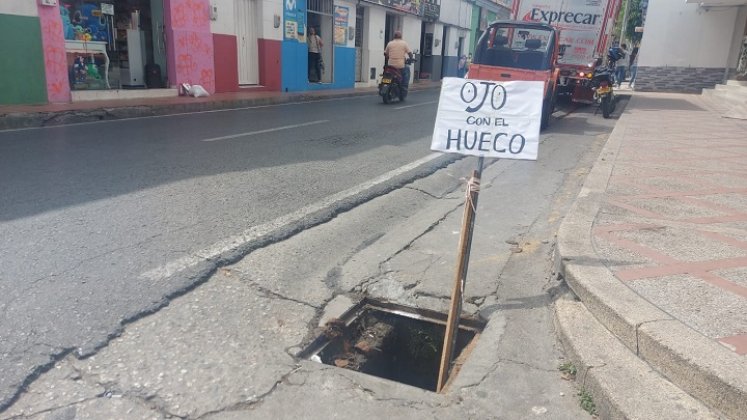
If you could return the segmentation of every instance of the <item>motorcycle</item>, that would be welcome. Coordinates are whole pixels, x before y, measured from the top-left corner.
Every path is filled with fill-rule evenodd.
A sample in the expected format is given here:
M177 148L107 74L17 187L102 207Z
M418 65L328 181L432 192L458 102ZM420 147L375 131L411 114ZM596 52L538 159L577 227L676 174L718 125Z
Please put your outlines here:
M591 78L591 85L594 91L594 101L599 104L604 119L609 118L614 111L616 104L616 100L613 86L615 82L615 78L614 74L617 61L622 58L618 50L612 47L608 52L606 66L598 62L594 69Z
M404 101L408 92L408 87L403 78L404 69L398 69L389 65L385 65L383 71L382 77L379 86L379 94L385 104L388 104L394 100ZM406 67L410 65L417 60L408 57L405 62Z

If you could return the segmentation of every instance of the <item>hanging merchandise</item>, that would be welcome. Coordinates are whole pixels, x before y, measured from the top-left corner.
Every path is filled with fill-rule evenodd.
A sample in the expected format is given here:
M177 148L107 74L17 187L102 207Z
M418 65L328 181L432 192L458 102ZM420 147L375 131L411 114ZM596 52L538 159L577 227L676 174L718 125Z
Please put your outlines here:
M110 42L110 25L109 20L103 12L99 3L65 1L61 3L60 10L65 38L69 40L95 41Z

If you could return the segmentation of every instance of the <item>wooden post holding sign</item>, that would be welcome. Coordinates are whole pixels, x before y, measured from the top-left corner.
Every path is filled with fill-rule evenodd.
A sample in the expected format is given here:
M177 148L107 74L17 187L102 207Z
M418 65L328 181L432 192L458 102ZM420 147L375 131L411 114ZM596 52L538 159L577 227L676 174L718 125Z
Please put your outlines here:
M518 81L503 82L454 78L443 78L431 149L442 152L479 156L478 166L468 181L455 277L448 316L436 391L440 393L448 380L458 331L469 261L483 161L484 157L533 160L537 160L542 105L544 94L544 82Z

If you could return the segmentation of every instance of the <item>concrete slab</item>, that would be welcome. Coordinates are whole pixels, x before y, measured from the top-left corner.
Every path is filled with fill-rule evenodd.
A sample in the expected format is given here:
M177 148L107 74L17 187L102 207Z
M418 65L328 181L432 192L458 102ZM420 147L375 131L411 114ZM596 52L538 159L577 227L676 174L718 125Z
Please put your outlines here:
M747 364L744 357L740 356L714 341L705 338L679 321L671 320L654 322L643 325L639 328L639 353L642 358L656 367L659 371L682 389L732 419L744 419L747 412Z
M629 282L631 288L643 296L649 301L692 328L713 339L736 334L747 330L747 319L744 315L747 311L747 299L723 289L714 286L692 276L681 275L650 279L636 280Z
M226 271L218 274L207 283L141 322L132 324L122 336L113 340L105 349L88 359L67 359L68 369L78 372L78 376L61 381L54 377L47 377L32 384L30 393L24 394L14 406L28 413L36 413L46 398L51 398L56 409L78 402L79 394L73 391L81 380L90 390L83 395L88 399L100 395L144 401L159 412L174 416L194 418L236 404L251 402L275 387L278 379L296 367L293 357L282 350L298 345L303 341L307 326L317 311L302 303L267 298L253 285L244 281L235 273ZM105 404L95 409L112 409Z
M593 401L600 417L606 419L706 419L719 419L718 415L665 379L622 344L599 323L585 307L583 303L560 299L555 304L556 326L569 358L577 370L576 381L593 396Z

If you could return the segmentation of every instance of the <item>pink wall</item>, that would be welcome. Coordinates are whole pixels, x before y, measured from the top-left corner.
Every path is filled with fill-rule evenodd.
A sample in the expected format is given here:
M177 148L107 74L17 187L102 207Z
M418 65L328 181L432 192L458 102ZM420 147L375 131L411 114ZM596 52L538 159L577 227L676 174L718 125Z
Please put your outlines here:
M209 0L164 0L165 23L168 33L167 37L168 47L168 70L169 80L175 81L177 85L185 83L202 85L209 93L215 93L215 77L213 39L210 29L209 12Z
M67 61L65 51L65 43L60 12L58 7L40 6L39 4L38 9L42 31L42 37L45 67L46 73L46 82L48 101L54 103L63 103L70 102L71 98L68 74Z

